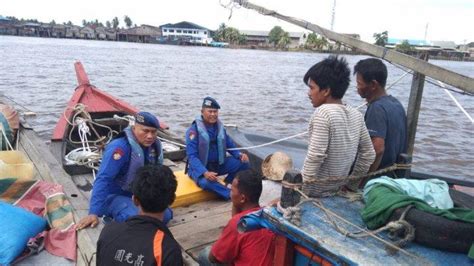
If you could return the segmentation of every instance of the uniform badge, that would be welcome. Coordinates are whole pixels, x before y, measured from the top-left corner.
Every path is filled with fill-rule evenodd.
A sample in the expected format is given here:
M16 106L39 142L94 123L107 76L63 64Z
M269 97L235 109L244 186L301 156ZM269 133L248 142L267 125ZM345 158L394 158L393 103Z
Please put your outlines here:
M189 139L192 140L194 139L196 135L194 131L193 133L192 130L189 135Z
M123 155L123 151L119 148L118 148L114 151L113 155L113 159L115 160L119 160L121 159Z

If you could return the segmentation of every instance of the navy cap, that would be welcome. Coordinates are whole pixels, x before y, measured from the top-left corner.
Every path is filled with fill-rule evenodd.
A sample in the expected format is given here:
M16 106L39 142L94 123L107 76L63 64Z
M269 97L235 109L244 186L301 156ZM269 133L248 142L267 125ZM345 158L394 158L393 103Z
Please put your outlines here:
M205 97L203 101L202 108L207 108L220 109L220 106L214 98L208 96L206 97Z
M160 127L159 121L158 121L157 117L152 114L148 112L140 112L135 115L135 123L137 123L145 126L152 127L159 129Z

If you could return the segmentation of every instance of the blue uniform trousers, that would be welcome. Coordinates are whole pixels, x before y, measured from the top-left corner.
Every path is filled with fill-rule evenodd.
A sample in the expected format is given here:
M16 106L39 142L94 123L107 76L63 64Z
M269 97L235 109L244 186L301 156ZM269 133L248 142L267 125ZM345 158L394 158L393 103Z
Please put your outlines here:
M208 171L216 172L220 175L228 174L225 180L226 185L232 182L237 172L248 169L250 167L248 162L244 163L237 159L233 157L226 157L223 165L209 163L207 166ZM205 190L213 192L217 194L222 198L226 200L230 200L230 189L220 183L216 181L211 181L207 180L204 176L201 176L194 180L198 185L198 186Z
M129 217L133 216L138 215L138 208L134 204L131 197L120 195L108 195L105 205L106 210L106 215L112 218L118 222L125 222ZM164 212L164 216L163 221L166 225L173 217L173 213L171 209L172 208L167 208Z

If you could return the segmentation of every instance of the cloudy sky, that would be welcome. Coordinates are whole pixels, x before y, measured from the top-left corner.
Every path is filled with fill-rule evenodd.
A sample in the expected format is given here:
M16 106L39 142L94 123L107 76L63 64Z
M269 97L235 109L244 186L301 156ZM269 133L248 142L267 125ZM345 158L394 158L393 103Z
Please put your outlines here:
M176 23L184 20L196 23L211 29L216 29L221 22L242 30L270 30L274 25L279 25L288 31L302 31L302 29L270 17L265 17L253 11L242 8L234 8L229 21L230 10L222 7L220 3L227 4L231 0L135 0L131 1L93 0L70 1L58 0L1 0L0 15L22 18L36 18L41 21L48 22L54 19L58 23L70 21L80 26L82 20L97 20L104 22L118 16L123 27L123 16L128 15L135 24L148 24L158 26L167 23ZM424 39L426 27L428 24L427 39L453 41L459 44L474 41L474 0L337 0L334 31L345 33L359 33L363 39L372 42L372 33L381 32L387 30L390 37L404 39ZM250 2L261 5L287 15L304 19L330 29L333 0L251 0Z

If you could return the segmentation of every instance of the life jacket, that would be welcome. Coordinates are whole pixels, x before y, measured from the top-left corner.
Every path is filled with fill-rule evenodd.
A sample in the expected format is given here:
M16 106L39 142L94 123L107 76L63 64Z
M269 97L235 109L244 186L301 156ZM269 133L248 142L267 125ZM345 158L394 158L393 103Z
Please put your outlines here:
M145 161L143 149L137 141L131 129L131 127L127 127L118 137L125 135L126 138L131 147L131 153L128 170L127 170L126 174L120 177L118 181L121 187L125 191L130 191L131 184L135 177L136 171L141 167L145 165ZM152 144L150 152L155 151L156 155L154 162L148 162L151 164L163 164L163 154L161 142L157 140Z
M207 165L208 161L208 155L210 147L210 138L205 125L203 121L201 116L197 116L194 122L196 125L198 132L198 138L199 144L198 149L199 157L203 165ZM226 151L226 143L224 127L220 120L217 120L217 131L218 129L217 139L218 161L219 165L225 164L224 163Z

